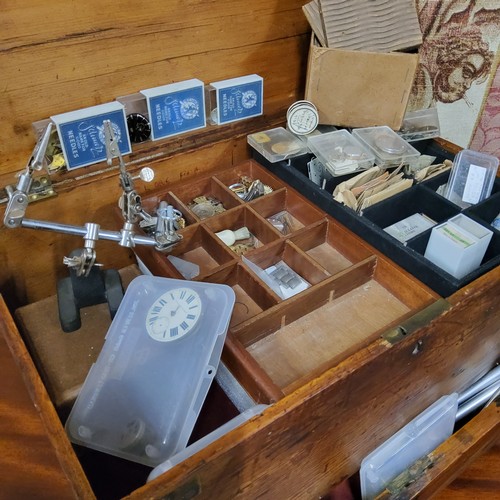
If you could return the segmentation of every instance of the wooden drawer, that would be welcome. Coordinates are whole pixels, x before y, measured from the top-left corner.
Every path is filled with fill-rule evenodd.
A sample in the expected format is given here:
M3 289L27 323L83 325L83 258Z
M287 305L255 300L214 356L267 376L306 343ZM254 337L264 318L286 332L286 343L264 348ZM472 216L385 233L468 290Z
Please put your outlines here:
M363 457L442 395L459 391L488 371L499 358L500 312L496 302L500 289L500 268L496 268L445 301L306 200L301 195L251 161L172 185L145 198L145 204L166 198L177 203L186 213L187 224L182 243L171 251L175 256L193 259L202 269L197 279L230 284L243 307L235 309L222 359L256 402L270 403L268 409L146 485L148 470L93 451L73 449L6 306L2 303L0 328L26 376L35 403L48 430L48 436L78 498L104 497L103 491L110 485L114 497L128 495L132 498L310 498L327 494L331 486L356 473ZM261 244L244 255L262 269L282 259L312 284L304 291L284 301L249 270L241 257L223 244L214 233L227 228L235 229L246 224ZM227 188L243 175L263 179L274 191L249 203L243 202ZM222 214L203 220L189 209L191 198L201 194L218 196L229 204ZM498 437L498 407L484 411L489 423L474 425L475 449L484 448ZM179 277L166 256L137 246L137 255L156 274ZM293 230L284 235L266 219L283 209L290 214ZM458 468L450 467L441 485L452 478Z

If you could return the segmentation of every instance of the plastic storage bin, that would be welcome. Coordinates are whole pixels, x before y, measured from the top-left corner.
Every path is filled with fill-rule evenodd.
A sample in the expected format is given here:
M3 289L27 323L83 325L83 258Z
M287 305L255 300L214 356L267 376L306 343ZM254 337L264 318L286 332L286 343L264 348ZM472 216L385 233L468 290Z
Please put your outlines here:
M359 128L352 131L353 136L360 140L364 144L368 147L371 152L375 155L375 163L380 166L396 166L403 162L410 164L417 159L420 154L418 151L387 126L379 126L375 127Z
M156 466L185 448L218 366L235 298L234 292L230 286L140 275L131 282L108 332L102 351L88 375L67 421L66 429L71 442L150 466Z
M456 278L461 278L479 267L489 245L493 232L463 214L459 214L454 217L434 227L431 233L424 256L438 266Z
M364 145L354 137L347 130L339 130L308 138L308 145L311 150L330 173L334 176L339 176L367 169L373 166L375 159L374 154Z
M499 163L498 158L490 155L470 150L462 150L454 158L452 170L449 180L444 189L444 197L463 208L466 208L485 199L491 194Z
M426 109L409 112L405 114L401 128L397 133L400 137L409 142L414 142L432 138L439 137L440 133L440 127L437 110L435 107Z
M301 155L306 154L308 151L306 144L290 132L282 127L272 129L252 134L247 136L247 140L248 144L265 157L269 161L273 163Z
M269 405L259 404L248 409L197 441L187 447L161 464L154 468L149 475L147 481L151 481L181 462L193 455L232 430L238 427L250 419L264 411Z
M448 438L452 434L458 405L458 393L453 394L442 397L366 457L362 461L360 470L361 492L363 499L370 499L374 498L383 491L386 485L413 463L433 450Z

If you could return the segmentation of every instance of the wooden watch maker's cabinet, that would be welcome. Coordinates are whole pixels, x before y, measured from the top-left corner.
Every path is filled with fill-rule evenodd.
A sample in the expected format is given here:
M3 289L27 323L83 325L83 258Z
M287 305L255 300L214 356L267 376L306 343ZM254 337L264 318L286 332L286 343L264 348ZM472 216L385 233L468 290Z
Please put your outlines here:
M105 492L136 498L310 498L326 495L332 486L357 473L363 457L442 395L461 390L493 367L500 354L499 268L494 269L449 297L440 297L277 177L250 158L246 135L283 124L288 106L302 97L310 32L299 2L261 1L151 1L146 7L124 3L106 5L92 0L84 5L27 3L3 6L0 63L3 90L0 96L0 186L15 184L15 174L24 168L34 146L32 123L60 113L106 102L154 86L195 77L210 82L257 72L264 78L264 116L134 147L125 162L134 176L145 164L156 169L156 179L149 185L137 185L146 205L164 199L180 208L186 219L182 243L173 249L172 256L190 256L201 268L196 279L229 284L237 298L222 359L226 367L254 402L269 405L261 413L146 485L146 472L72 446L64 433L63 421L76 392L62 393L42 361L49 348L63 342L55 326L42 339L51 339L42 347L30 333L57 321L54 298L57 279L66 274L61 258L82 244L79 238L41 231L0 229L0 330L22 374L52 450L74 498L106 497ZM116 202L120 193L115 169L102 164L50 176L56 196L29 205L28 217L79 225L92 221L107 229L117 229ZM429 457L432 465L393 495L432 494L456 476L465 465L499 438L499 407L493 404L476 416ZM153 273L168 277L180 277L165 255L137 246L132 252L111 242L98 242L98 260L107 266L129 271L138 258ZM305 290L283 301L248 265L264 269L283 261L310 284ZM248 226L256 245L242 255L225 246L216 235L219 230ZM250 202L243 202L229 187L243 176L259 178L273 191ZM193 197L213 195L224 203L226 211L202 220L190 206ZM269 219L284 211L290 224L285 233ZM102 343L108 323L99 316L93 336ZM75 389L98 352L93 352L71 384ZM28 435L19 437L23 447L35 446ZM215 393L212 404L222 412L224 405Z

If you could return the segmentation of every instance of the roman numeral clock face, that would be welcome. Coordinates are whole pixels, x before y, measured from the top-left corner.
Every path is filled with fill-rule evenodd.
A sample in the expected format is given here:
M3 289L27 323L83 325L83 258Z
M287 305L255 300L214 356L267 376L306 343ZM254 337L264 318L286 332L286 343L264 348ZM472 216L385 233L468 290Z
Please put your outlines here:
M163 342L167 342L177 340L194 330L200 320L202 309L202 305L200 297L198 293L190 288L184 287L171 290L163 294L153 303L148 312L146 318L146 326L148 334L155 340Z

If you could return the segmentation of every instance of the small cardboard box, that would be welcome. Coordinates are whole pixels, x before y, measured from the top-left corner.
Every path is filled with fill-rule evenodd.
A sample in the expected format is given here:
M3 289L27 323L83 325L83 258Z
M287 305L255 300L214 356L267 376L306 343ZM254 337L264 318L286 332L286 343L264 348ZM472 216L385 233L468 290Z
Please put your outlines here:
M402 124L418 62L418 54L394 53L381 53L322 48L314 35L311 40L307 72L305 99L314 103L319 111L319 120L321 124L351 127L365 127L386 125L398 131Z

